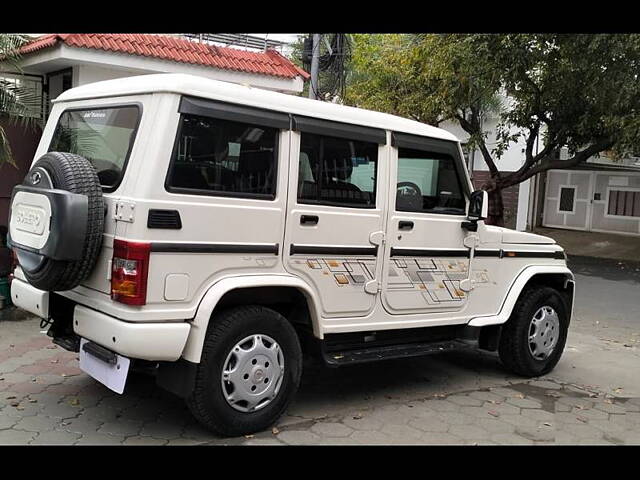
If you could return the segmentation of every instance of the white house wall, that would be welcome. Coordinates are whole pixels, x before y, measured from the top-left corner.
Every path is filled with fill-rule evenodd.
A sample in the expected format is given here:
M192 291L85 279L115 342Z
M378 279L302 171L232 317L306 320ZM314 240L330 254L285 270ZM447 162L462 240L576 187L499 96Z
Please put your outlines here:
M106 68L91 64L82 64L74 67L74 72L73 85L78 86L105 80L108 80L127 77L134 75L140 75L150 72L140 71L134 71L130 69L124 69Z
M496 167L501 171L509 172L518 170L522 166L524 159L524 151L526 144L523 138L516 143L512 143L499 159L495 158ZM487 146L490 151L494 148L497 142L495 136L498 119L489 119L484 124L483 128L488 134L486 141ZM455 122L447 121L440 124L439 127L444 129L456 135L462 142L466 142L470 136ZM476 150L474 160L474 170L484 171L488 171L488 167L479 150ZM517 129L511 129L511 133L516 133Z

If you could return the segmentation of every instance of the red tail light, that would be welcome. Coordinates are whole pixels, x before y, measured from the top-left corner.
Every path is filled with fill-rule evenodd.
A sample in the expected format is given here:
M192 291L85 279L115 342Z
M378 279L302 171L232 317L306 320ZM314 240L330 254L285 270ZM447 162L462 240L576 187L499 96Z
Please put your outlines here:
M119 302L130 305L146 305L146 298L149 260L151 247L150 243L131 242L115 239L114 244L111 278L111 298Z

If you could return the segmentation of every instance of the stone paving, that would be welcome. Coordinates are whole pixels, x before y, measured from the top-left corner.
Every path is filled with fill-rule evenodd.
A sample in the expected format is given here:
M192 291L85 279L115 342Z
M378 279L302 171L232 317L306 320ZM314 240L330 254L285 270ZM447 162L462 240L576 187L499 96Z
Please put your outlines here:
M79 370L77 356L56 346L39 330L37 321L33 319L16 322L0 322L0 444L149 445L235 444L259 445L308 444L480 444L640 444L640 398L625 397L622 392L604 391L593 386L575 385L550 377L528 381L505 375L495 356L476 352L453 354L336 369L330 369L310 361L306 362L301 389L295 401L272 430L237 438L218 438L197 424L180 399L158 388L150 375L131 373L124 396L115 394Z

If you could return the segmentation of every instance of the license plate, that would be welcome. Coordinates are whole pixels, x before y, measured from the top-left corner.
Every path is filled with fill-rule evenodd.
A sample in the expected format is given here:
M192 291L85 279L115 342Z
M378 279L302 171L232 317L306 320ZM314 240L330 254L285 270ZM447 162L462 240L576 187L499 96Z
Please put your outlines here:
M117 393L122 394L126 383L130 362L129 358L114 353L115 357L115 361L111 363L97 357L86 351L83 347L89 340L82 338L80 344L79 361L80 369L98 381Z

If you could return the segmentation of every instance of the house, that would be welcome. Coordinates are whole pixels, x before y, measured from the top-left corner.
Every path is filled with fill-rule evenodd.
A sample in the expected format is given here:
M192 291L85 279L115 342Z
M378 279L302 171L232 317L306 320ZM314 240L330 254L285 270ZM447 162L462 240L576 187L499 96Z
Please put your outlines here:
M612 165L605 157L604 161L591 161L572 169L550 170L538 180L535 191L539 199L535 204L533 215L537 226L630 235L640 235L640 168L625 163Z
M539 226L556 228L633 235L640 235L640 158L634 157L615 159L606 151L598 157L591 157L584 164L568 169L550 170L502 191L505 210L505 226L519 230L533 230ZM501 172L517 171L525 161L525 142L521 139L511 144L496 163ZM479 150L467 152L467 164L475 188L480 188L489 177L488 168ZM486 142L490 150L496 142L497 116L484 119L484 129L489 133ZM448 122L439 126L455 134L464 142L469 136L456 123ZM565 148L560 153L560 161L570 158ZM543 139L539 138L534 153L543 148Z
M50 102L67 89L103 80L155 73L186 73L291 94L300 94L309 75L275 50L252 51L203 43L174 35L128 34L49 34L37 37L21 49L21 72L12 72L0 67L1 76L6 80L17 82L26 87L41 100L40 105L28 114L33 117L45 120L50 109ZM10 196L14 185L21 183L28 170L40 138L40 130L26 129L21 125L8 122L6 118L0 117L0 123L4 127L12 147L17 168L10 165L0 165L0 225L7 225Z

